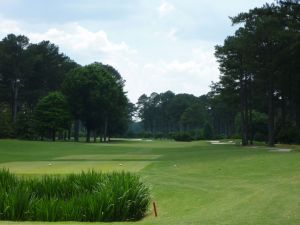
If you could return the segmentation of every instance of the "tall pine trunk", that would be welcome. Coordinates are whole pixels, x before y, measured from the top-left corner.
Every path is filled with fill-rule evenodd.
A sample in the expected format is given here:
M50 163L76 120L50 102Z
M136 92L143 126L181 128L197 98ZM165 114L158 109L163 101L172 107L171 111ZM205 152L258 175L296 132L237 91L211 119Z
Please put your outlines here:
M242 145L244 146L248 145L248 121L247 109L246 105L247 103L246 94L246 90L244 80L244 75L241 73L239 80L240 84L240 107L241 121L242 139Z
M297 133L297 143L300 143L300 106L299 102L296 106L296 127L298 132Z
M97 141L97 132L95 130L93 133L94 143L98 142Z
M91 131L89 127L87 127L86 138L86 142L90 142L90 137Z
M56 132L53 128L52 133L52 141L55 141L56 137Z
M253 99L252 92L252 75L250 75L249 78L249 93L248 97L249 109L249 133L250 145L253 145L253 138L254 140L253 133L253 101L252 97Z
M77 143L79 140L79 119L75 119L74 124L74 139Z
M106 117L104 124L104 142L108 141L107 140L107 136L108 124L108 120Z
M14 82L13 80L12 89L13 94L12 105L12 115L13 123L15 124L17 119L17 115L18 99L18 82L16 79Z
M71 138L71 128L68 129L67 138L69 142Z
M269 79L268 96L268 145L271 147L273 147L275 143L274 138L274 119L275 121L274 114L274 85L272 79Z

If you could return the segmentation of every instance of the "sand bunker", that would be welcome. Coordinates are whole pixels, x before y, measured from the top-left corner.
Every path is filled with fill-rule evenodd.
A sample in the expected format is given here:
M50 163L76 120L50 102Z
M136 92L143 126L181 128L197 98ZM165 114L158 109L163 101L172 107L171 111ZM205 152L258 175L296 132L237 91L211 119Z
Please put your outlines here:
M216 145L223 145L226 144L224 145L229 144L235 144L233 141L223 142L216 140L212 140L214 141L207 141L210 143Z
M273 152L286 152L284 153L289 152L293 151L291 150L293 149L285 149L281 148L277 148L275 149L271 149L268 151Z

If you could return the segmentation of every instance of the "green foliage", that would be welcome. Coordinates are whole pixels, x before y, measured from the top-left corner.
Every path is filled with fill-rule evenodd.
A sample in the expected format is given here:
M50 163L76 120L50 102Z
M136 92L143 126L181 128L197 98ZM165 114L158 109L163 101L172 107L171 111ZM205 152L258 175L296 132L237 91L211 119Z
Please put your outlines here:
M190 142L194 140L192 135L190 133L186 132L178 132L174 134L173 137L175 141L184 142Z
M5 138L12 137L14 133L12 120L11 113L8 106L4 104L0 104L0 138Z
M12 123L16 129L17 137L31 139L36 137L32 132L32 128L35 127L41 137L52 135L54 141L56 131L66 129L66 125L62 124L64 118L66 123L70 123L70 119L66 119L66 113L61 113L60 117L52 117L58 112L57 108L50 112L52 105L48 103L48 113L35 113L34 121L26 115L29 112L40 110L41 106L41 99L54 91L62 90L67 97L67 101L74 120L82 122L89 136L91 131L99 135L109 136L119 134L123 134L126 130L131 117L130 104L123 90L125 82L117 70L111 66L98 63L93 63L87 66L81 67L64 54L59 51L59 47L49 41L45 41L35 44L31 44L26 36L10 34L0 41L0 104L7 104L10 111ZM12 131L8 127L8 121L7 116L2 116L2 131L0 131L0 137L6 137L11 136ZM75 136L78 136L78 130L76 125L76 129ZM46 107L40 111L45 111ZM56 118L56 121L50 118Z
M236 109L240 109L241 116L240 121L243 144L247 145L250 137L263 135L268 137L268 145L274 146L276 132L282 128L288 126L287 118L291 119L296 126L297 132L300 133L300 115L299 86L300 82L299 69L299 32L300 24L299 19L300 1L295 1L278 1L240 13L236 16L231 18L233 25L238 25L235 34L226 38L223 46L217 46L215 54L220 65L220 69L221 75L216 98L221 97L226 105L230 105ZM280 139L285 139L285 132L296 141L299 137L291 130L283 128L286 131L281 130ZM255 112L260 112L267 115L267 119L262 117L258 121L254 121L256 116L261 117ZM285 124L278 124L278 121L284 121Z
M44 136L46 131L50 131L55 138L55 132L66 129L70 126L71 115L70 114L68 105L66 100L64 96L59 92L52 92L45 97L40 100L37 105L34 114L34 118L38 132Z
M157 139L163 139L164 138L164 134L161 132L157 132L156 134L155 132L154 138Z
M209 140L213 138L213 131L211 125L208 123L206 123L203 130L203 135L204 139Z
M265 134L258 132L254 134L254 140L257 141L262 142L266 142L267 138L266 134Z
M0 172L0 220L45 221L118 221L137 220L143 218L148 208L150 200L149 190L140 180L139 176L125 172L117 173L104 174L91 171L86 173L76 174L70 174L65 177L53 176L44 176L38 179L34 178L22 179L11 173L3 168Z
M41 41L40 43L34 44L30 44L25 51L25 55L26 59L23 63L26 65L26 73L23 80L21 80L23 88L22 89L21 96L24 102L32 108L35 106L40 98L46 96L50 92L56 91L60 89L61 84L67 73L72 69L77 67L78 65L68 57L62 53L59 52L59 47L52 43L48 41Z
M251 122L252 127L252 131L254 140L259 141L267 141L268 129L268 115L264 113L254 110L252 113L252 124ZM235 127L236 131L241 133L242 131L241 124L242 126L241 115L239 114L237 114L235 118Z
M142 131L138 133L138 137L143 138L153 138L153 134L150 132L144 131Z
M252 127L253 131L252 131L254 135L254 139L258 141L267 141L268 129L268 118L267 114L256 111L253 111L252 116ZM259 139L261 140L258 140Z
M17 120L15 126L15 131L16 137L23 139L35 139L37 136L36 130L34 124L35 126L34 116L33 112L29 110L24 110L20 112L19 112L17 116Z
M295 139L296 141L299 135L298 131L295 125L287 123L287 124L280 129L276 137L279 142L281 143L290 144L295 143Z
M180 130L184 130L190 132L201 129L205 121L209 120L209 116L207 110L208 100L207 96L203 96L197 97L193 95L187 94L175 94L170 91L158 94L154 92L150 94L150 96L144 95L146 94L141 95L137 103L137 113L141 120L141 124L142 124L145 131L152 133L152 137L157 133L162 133L164 137L168 137L170 132L179 132Z
M0 103L5 103L9 105L12 111L13 122L15 123L17 112L21 111L25 105L32 110L40 98L46 95L51 91L55 91L59 89L62 81L66 73L72 68L76 67L78 65L60 52L58 47L48 41L43 41L36 44L31 44L26 36L13 34L9 34L0 41Z
M203 105L199 104L200 103L197 103L193 104L187 108L186 109L182 114L180 120L183 125L191 129L192 128L198 128L203 127L204 119L205 119L204 116L205 114Z
M128 100L123 91L124 82L116 70L109 66L98 63L94 63L89 65L72 70L67 76L62 85L62 90L66 97L74 118L81 120L87 129L87 141L89 141L89 134L91 130L101 133L106 137L108 133L112 134L121 133L127 129L127 125L129 118L129 107Z

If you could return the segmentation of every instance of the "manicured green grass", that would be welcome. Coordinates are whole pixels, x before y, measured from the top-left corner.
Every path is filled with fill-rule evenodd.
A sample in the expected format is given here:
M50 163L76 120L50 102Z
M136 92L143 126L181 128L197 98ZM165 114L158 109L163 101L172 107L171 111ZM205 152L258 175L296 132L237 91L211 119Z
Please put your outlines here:
M158 206L158 218L154 217L152 211L141 221L126 224L220 224L236 225L247 224L275 225L279 224L292 225L300 223L300 155L298 150L288 153L270 152L268 148L262 146L257 148L246 148L234 145L215 145L205 142L180 143L169 141L140 142L136 141L121 141L109 144L62 143L33 142L25 141L3 140L0 143L0 168L5 163L15 163L15 169L24 167L24 163L32 164L46 162L41 166L48 169L48 162L53 163L52 168L57 163L73 163L74 167L70 167L67 172L73 169L76 173L76 164L83 168L98 162L97 171L102 169L101 163L107 163L111 166L103 169L107 171L120 170L120 168L131 171L131 168L123 166L129 163L142 163L143 165L134 170L141 176L143 181L151 187L151 193ZM38 166L29 173L38 174ZM19 174L26 173L21 168ZM65 172L59 169L54 173ZM1 222L5 224L16 224L9 222ZM299 146L292 146L293 149ZM67 224L74 224L72 221Z

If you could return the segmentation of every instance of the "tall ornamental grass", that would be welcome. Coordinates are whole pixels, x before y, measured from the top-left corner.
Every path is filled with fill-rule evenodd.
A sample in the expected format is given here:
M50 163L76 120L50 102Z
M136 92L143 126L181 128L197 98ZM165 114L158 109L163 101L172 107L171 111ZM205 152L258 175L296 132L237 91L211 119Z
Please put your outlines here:
M142 183L137 175L125 172L117 173L117 172L105 174L92 171L79 174L71 174L64 177L51 175L38 178L21 178L2 168L0 171L0 220L31 221L118 221L139 220L145 216L150 200L149 188Z

